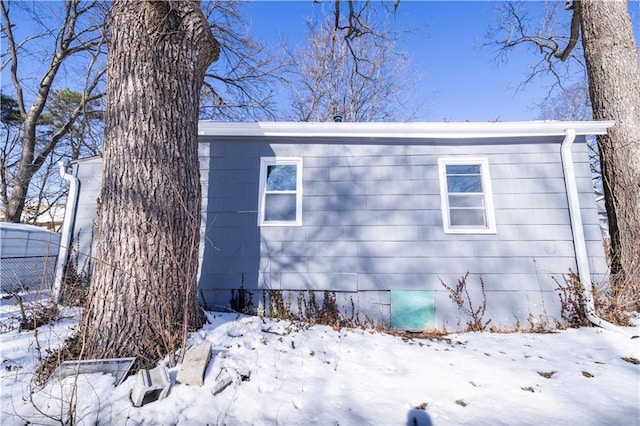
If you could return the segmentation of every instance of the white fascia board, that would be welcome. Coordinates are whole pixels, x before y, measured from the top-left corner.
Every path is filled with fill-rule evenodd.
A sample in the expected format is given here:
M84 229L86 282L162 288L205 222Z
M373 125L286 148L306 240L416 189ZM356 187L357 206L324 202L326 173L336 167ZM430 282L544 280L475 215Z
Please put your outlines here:
M95 156L87 157L73 160L69 161L69 165L88 162L100 162L104 159L102 155L97 155Z
M574 129L577 135L593 135L606 134L607 130L614 125L614 121L535 121L513 122L431 122L388 123L384 122L351 123L346 122L278 122L228 123L209 121L199 121L199 136L254 136L309 137L400 138L466 138L521 137L550 136L564 136L567 129Z

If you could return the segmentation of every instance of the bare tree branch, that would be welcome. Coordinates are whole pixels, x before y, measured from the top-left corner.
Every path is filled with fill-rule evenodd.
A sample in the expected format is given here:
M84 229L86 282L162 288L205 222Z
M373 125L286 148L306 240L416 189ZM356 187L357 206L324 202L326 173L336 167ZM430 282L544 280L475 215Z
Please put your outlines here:
M535 81L540 77L551 75L554 79L553 86L564 90L575 74L574 64L581 65L577 68L584 73L582 52L577 43L580 37L580 11L572 2L563 9L571 12L570 23L568 22L559 2L545 2L543 14L537 14L532 18L527 11L533 6L530 2L512 1L497 6L497 18L496 22L489 31L487 37L490 41L484 45L498 48L498 58L504 58L510 52L518 47L529 48L538 54L540 59L531 69L521 84L526 85ZM561 35L567 27L571 28L569 36ZM535 3L534 7L539 7L541 3Z
M102 53L101 47L106 40L106 10L98 1L82 2L78 0L66 0L63 4L64 8L62 18L55 30L48 29L51 22L46 23L41 20L42 10L31 11L24 5L23 13L31 16L34 21L43 25L44 35L49 34L52 38L54 49L49 55L48 65L44 70L32 99L26 99L24 87L26 82L19 72L19 65L22 61L18 46L26 52L26 41L18 43L12 30L13 25L8 3L3 0L0 4L3 22L3 32L7 40L7 53L13 87L22 118L22 130L21 150L14 174L7 173L7 160L4 161L3 178L7 184L11 181L11 193L6 199L5 210L9 221L19 221L29 192L29 187L34 176L43 165L56 146L68 133L85 110L86 104L100 98L99 88L105 71L95 70L93 65ZM68 62L70 58L80 57L89 54L88 59L89 65L85 89L86 93L66 122L61 123L46 142L42 142L39 135L40 122L62 66Z
M355 41L361 38L369 38L376 41L383 40L394 34L385 29L377 30L378 24L373 18L371 4L370 0L362 1L346 0L347 6L347 13L345 18L342 13L341 8L345 0L335 0L333 8L333 28L332 41L334 45L339 34L347 47L354 60L354 64L356 73L360 74L364 63L368 62L368 58L359 55L357 48L354 45ZM395 0L393 12L396 10L399 4L399 0ZM366 72L361 73L364 76Z
M408 93L412 91L417 77L414 72L409 73L409 62L405 54L396 50L395 35L388 30L376 30L384 37L378 38L365 37L353 39L350 44L336 41L335 15L331 15L322 20L309 19L307 41L296 49L285 48L285 52L294 65L295 70L291 96L294 119L304 121L328 121L339 115L346 121L376 121L411 120L422 105L407 104ZM367 22L367 11L362 14L354 15L353 22L357 19L362 25L373 26Z
M580 24L581 18L580 14L581 8L579 7L575 7L575 3L580 0L575 0L574 3L567 3L565 9L569 10L573 10L570 28L570 36L569 41L567 45L563 51L558 51L554 53L555 57L556 57L563 61L567 60L570 54L575 47L579 39L580 35Z
M16 98L21 115L24 121L26 115L22 86L18 80L18 57L16 44L12 29L13 25L9 18L9 11L6 6L4 1L0 1L0 9L2 13L3 23L2 29L6 36L10 58L9 63L11 64L10 73L14 87L16 91Z
M246 5L241 2L213 1L203 5L205 15L209 20L212 33L220 45L220 58L209 69L205 78L206 83L203 89L201 111L201 118L232 120L274 119L276 108L272 99L274 95L273 88L276 84L284 82L287 64L282 60L280 55L275 55L268 51L266 47L248 35L248 24L242 10Z

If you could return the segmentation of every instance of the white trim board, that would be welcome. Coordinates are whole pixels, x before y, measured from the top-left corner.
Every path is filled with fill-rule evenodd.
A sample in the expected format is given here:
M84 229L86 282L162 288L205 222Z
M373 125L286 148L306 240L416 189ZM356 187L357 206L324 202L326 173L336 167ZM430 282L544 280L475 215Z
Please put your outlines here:
M374 137L397 138L487 138L553 136L564 136L567 130L574 129L577 135L595 135L606 134L607 130L614 125L614 121L533 121L511 122L410 122L406 123L390 122L363 122L359 123L343 122L272 122L230 123L210 121L199 121L198 134L202 136L248 136L313 137L344 137L367 138Z

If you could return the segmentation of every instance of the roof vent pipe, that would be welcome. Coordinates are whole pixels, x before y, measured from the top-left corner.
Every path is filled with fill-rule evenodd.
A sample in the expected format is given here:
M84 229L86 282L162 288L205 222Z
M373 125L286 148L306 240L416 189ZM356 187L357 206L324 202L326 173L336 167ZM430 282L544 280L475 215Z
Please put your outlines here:
M572 146L575 140L576 134L575 129L566 129L565 133L565 137L561 145L561 156L569 207L569 211L579 277L582 285L585 312L588 320L594 324L602 328L618 332L632 338L639 337L637 332L630 333L625 329L610 323L597 316L593 296L593 288L592 284L582 220L580 211L579 196L576 181L574 164L572 152Z

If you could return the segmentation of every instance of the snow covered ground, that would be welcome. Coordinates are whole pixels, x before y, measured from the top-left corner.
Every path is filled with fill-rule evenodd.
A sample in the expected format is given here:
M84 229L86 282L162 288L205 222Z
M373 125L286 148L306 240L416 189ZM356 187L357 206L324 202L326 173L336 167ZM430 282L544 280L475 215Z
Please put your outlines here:
M175 384L176 368L169 370L173 385L167 398L138 408L133 407L129 397L135 378L130 377L116 388L110 375L94 374L54 381L43 388L35 388L31 379L36 363L34 332L10 330L17 307L4 300L0 316L3 325L0 341L1 348L0 395L2 425L55 424L68 418L70 389L77 386L73 423L77 424L154 425L249 425L443 425L458 424L491 425L549 424L592 425L640 425L640 366L629 361L640 359L640 340L597 328L572 329L552 334L513 334L467 333L449 335L445 340L406 338L359 329L337 331L325 326L303 327L289 322L230 314L209 313L210 323L191 336L190 343L212 342L213 352L202 387ZM39 329L36 336L43 347L58 345L77 324L78 310L63 311L64 318ZM212 390L221 367L231 371L250 370L250 377L243 382L238 376L233 384L214 396Z

